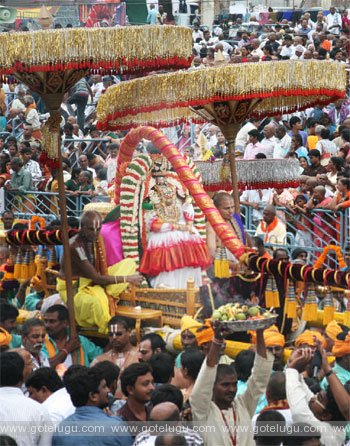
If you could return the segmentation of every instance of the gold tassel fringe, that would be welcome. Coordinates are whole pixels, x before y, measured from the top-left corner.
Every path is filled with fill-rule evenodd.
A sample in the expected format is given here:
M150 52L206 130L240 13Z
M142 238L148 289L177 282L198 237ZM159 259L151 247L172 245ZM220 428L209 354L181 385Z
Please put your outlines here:
M227 278L231 277L229 265L229 261L226 259L215 259L214 262L214 274L216 278Z
M326 325L333 320L334 320L334 315L335 311L334 306L325 306L323 312L323 325Z

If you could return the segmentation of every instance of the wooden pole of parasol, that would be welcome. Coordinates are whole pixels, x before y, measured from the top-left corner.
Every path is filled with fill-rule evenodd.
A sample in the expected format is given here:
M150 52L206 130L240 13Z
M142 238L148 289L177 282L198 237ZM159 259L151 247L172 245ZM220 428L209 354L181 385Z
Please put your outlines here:
M49 121L52 120L52 126L50 130L54 130L57 135L57 152L59 164L58 173L59 195L59 203L61 223L62 233L63 255L67 297L67 306L69 314L69 320L70 338L77 338L77 333L75 319L72 280L72 268L69 243L68 228L67 210L63 172L61 144L60 128L61 116L59 109L62 99L61 95L51 95L48 97L42 97L50 112L50 116ZM72 357L73 363L77 363L77 350L72 352Z
M235 140L238 132L240 128L240 124L230 124L228 125L219 125L220 129L225 137L228 143L228 149L230 164L231 177L233 190L233 194L235 213L240 214L240 205L238 184L237 169L236 165L235 152Z

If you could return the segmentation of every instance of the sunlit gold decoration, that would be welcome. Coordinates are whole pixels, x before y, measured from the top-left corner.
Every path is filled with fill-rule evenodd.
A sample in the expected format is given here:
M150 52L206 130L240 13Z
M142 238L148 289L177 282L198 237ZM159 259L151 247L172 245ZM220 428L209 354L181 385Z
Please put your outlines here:
M123 72L130 72L152 70L159 68L180 68L187 67L191 64L192 36L191 29L177 26L145 26L110 28L76 28L14 33L0 33L0 74L7 74L17 71L37 72L56 71L63 71L67 69L113 69Z
M240 123L250 114L265 115L273 115L280 112L284 113L306 108L318 103L327 103L344 96L346 79L344 65L332 62L310 60L312 61L284 61L260 63L233 64L210 68L155 75L122 83L108 89L107 93L100 98L97 111L100 128L127 128L145 124L161 127L193 118L204 121L214 121L218 124L225 125ZM192 112L186 107L192 107Z

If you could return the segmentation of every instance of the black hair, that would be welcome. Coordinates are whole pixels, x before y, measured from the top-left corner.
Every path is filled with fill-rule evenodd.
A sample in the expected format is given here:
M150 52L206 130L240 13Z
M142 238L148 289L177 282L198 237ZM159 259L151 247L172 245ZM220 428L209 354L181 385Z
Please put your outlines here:
M277 252L282 252L287 253L288 257L289 255L289 254L287 250L283 248L276 248L273 252L273 259L276 259L277 257Z
M0 354L0 387L14 387L19 385L23 381L24 361L20 354L13 352L6 351L1 353Z
M304 443L308 442L313 439L321 439L321 434L320 430L314 428L310 424L304 423L298 422L300 423L293 423L288 429L287 434L284 438L283 445L286 446L295 446L297 443L299 446L303 446Z
M161 351L165 351L166 347L166 344L162 337L158 334L154 333L148 333L141 338L141 342L143 342L149 340L151 344L151 348L154 352L158 347Z
M200 370L203 362L205 358L205 354L199 350L190 349L184 351L181 356L181 364L184 369L186 368L189 376L192 380L196 380Z
M165 402L171 402L175 404L178 408L181 413L183 405L183 394L178 388L171 384L163 384L155 389L152 394L151 399L151 403L154 408L158 404Z
M219 364L217 368L216 376L215 380L215 384L223 377L228 375L233 376L237 376L237 374L234 368L229 365L225 364Z
M115 364L108 360L107 360L96 363L91 369L95 369L102 373L103 377L106 381L107 386L110 387L113 383L114 381L118 379L120 372L120 368Z
M129 386L134 386L139 376L143 376L148 373L152 373L151 367L148 363L144 362L139 362L141 363L136 363L132 364L125 369L122 373L120 378L122 391L125 396L129 395L127 388Z
M289 124L292 129L294 125L301 122L301 119L300 118L296 116L292 116L289 121Z
M71 172L71 177L72 179L76 177L81 173L82 169L79 167L74 167Z
M166 436L162 435L158 435L160 436L157 436L155 442L155 446L184 446L188 445L188 443L186 439L183 435L170 435Z
M348 190L350 190L350 179L345 177L343 177L339 179L339 183L340 182L346 187L347 187Z
M344 128L341 132L341 136L344 141L349 142L350 142L350 129L346 128Z
M39 319L31 318L33 319L28 319L28 320L24 322L21 332L22 336L28 336L32 328L37 327L45 327L45 325L43 321Z
M72 402L75 407L81 407L86 405L89 399L90 393L97 393L101 382L104 378L102 372L97 370L93 368L84 368L70 377L70 379L66 381L66 386L67 390L70 395Z
M32 387L39 391L44 385L47 389L53 393L62 388L63 388L63 384L61 379L55 370L49 367L43 367L38 369L31 373L27 380L25 384L27 388Z
M118 151L120 146L119 143L111 143L109 146L109 150L118 149Z
M298 144L298 145L302 145L302 136L300 134L296 134L292 136L292 140L294 138Z
M324 129L321 129L320 135L322 139L329 139L330 135L330 130L326 128L322 128Z
M263 153L259 153L255 155L255 159L265 159L268 157Z
M257 129L253 129L247 133L249 134L247 135L258 138L259 136L259 131Z
M109 320L108 324L108 328L111 325L122 325L125 329L126 330L130 330L130 326L128 321L125 317L119 316L114 316Z
M56 304L51 306L47 309L45 314L49 313L50 314L57 312L58 314L58 320L61 321L68 321L69 319L69 315L68 310L64 305L58 304Z
M332 416L332 420L335 421L346 421L344 416L340 410L337 404L330 386L328 386L326 391L327 397L326 409ZM350 381L347 381L344 385L344 387L348 394L350 394Z
M9 436L5 435L0 435L0 446L18 446L18 444L15 439Z
M70 366L64 374L63 379L64 386L67 387L69 380L75 376L75 375L80 373L83 370L87 369L87 367L79 364L75 364L71 366Z
M260 247L264 247L265 245L264 246L264 241L259 236L256 236L252 237L253 244L258 248Z
M0 306L0 323L4 323L7 320L11 319L15 319L18 317L19 313L18 309L14 306L8 303L1 303Z
M68 122L65 125L64 123L63 129L64 131L73 132L74 128L72 124Z
M168 383L174 374L174 359L169 353L165 352L161 352L152 356L149 361L149 365L150 365L152 369L152 373L155 383L159 383L164 384Z
M257 446L278 446L283 443L284 435L276 435L276 432L284 432L286 421L284 417L281 413L276 410L266 410L259 414L256 420L255 433L254 437ZM266 430L267 425L271 427L271 430ZM271 432L271 435L266 435L266 432ZM260 428L262 431L260 436L259 434Z
M341 172L344 166L344 159L340 157L332 156L330 159L335 166L337 171L337 172Z
M77 217L69 216L67 219L68 226L73 229L78 229L79 227L79 219Z
M1 217L4 217L4 215L9 214L11 214L14 219L15 217L13 211L9 209L6 210L5 210L1 213Z
M28 153L32 154L32 152L31 148L26 146L27 147L22 148L21 150L21 154L28 154Z
M237 376L237 379L245 382L249 379L254 363L255 358L255 354L256 353L251 350L244 350L240 351L235 360L235 368Z
M311 377L307 377L303 379L305 383L308 387L312 393L316 394L321 391L321 389L320 382L315 378Z
M269 400L273 401L277 401L286 399L286 380L285 373L281 371L277 371L272 374L271 374L267 387L266 392L269 393Z
M321 158L321 154L319 150L317 149L313 149L309 151L309 157L313 156L316 157Z
M61 220L56 218L56 219L50 221L50 222L47 226L47 230L56 230L61 228Z

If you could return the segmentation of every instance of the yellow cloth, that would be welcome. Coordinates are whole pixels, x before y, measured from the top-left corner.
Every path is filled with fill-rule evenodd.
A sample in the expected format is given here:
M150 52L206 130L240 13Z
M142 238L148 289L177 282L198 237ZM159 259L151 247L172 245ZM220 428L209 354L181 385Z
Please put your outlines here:
M195 335L198 329L198 328L202 327L202 324L198 322L190 316L188 315L184 315L181 319L181 332L188 330L193 334Z
M337 335L342 332L342 330L338 323L334 320L333 320L326 326L325 331L325 332L329 338L333 341L336 341L337 339Z
M311 347L315 347L315 342L314 337L316 337L321 343L324 348L326 347L326 342L323 336L317 331L309 330L305 330L302 334L297 337L295 341L295 346L298 348L300 345L305 344Z
M78 324L82 327L90 327L97 326L100 333L107 333L107 324L110 318L108 299L106 292L110 295L116 298L127 288L128 283L121 283L106 286L106 289L99 285L91 285L91 279L80 278L78 291L74 297L75 318ZM126 276L135 274L136 270L136 263L131 259L125 259L120 262L108 268L108 274L115 276ZM67 302L66 284L65 280L57 278L57 289L63 301Z
M203 327L203 329L199 331L197 331L195 335L196 337L197 345L200 346L203 344L210 342L211 342L214 337L214 332L212 328L209 323L206 323Z
M308 149L311 150L316 149L316 146L319 139L318 138L316 135L310 135L307 137Z
M12 335L6 330L4 328L0 327L0 347L9 347L12 339Z
M280 333L277 326L273 325L264 331L264 338L266 347L270 347L277 346L284 347L285 345L285 339L284 335Z
M350 355L350 331L349 331L346 336L344 340L342 340L336 339L333 347L332 352L335 357L342 357L348 355Z

